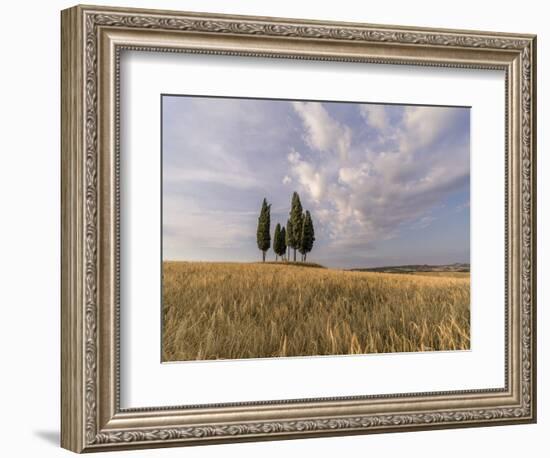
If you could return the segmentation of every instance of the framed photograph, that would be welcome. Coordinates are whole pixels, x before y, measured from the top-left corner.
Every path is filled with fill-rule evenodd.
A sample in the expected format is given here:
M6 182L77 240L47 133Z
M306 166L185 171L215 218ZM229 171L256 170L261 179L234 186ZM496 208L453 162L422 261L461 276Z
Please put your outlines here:
M83 6L62 11L62 447L78 452L524 423L536 422L536 161L536 37L532 35Z

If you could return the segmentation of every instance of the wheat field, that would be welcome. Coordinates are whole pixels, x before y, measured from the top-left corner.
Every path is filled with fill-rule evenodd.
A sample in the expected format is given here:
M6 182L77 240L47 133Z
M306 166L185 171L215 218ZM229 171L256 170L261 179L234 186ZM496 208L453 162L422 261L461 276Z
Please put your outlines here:
M470 274L428 275L355 272L287 265L244 263L163 262L163 326L162 361L199 360L405 352L470 349Z

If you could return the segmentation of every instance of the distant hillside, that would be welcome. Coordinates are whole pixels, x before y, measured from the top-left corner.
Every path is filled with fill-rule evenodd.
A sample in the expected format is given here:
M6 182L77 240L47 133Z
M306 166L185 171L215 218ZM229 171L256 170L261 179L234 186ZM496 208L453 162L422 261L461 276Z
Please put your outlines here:
M397 273L433 272L470 272L470 263L453 263L455 264L441 265L413 265L391 266L368 268L360 268L350 269L351 271L370 272Z

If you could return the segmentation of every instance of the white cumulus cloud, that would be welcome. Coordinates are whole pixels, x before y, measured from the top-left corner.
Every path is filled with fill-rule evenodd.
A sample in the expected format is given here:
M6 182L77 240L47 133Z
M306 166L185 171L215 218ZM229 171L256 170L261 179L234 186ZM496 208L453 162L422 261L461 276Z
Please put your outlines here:
M382 105L377 105L365 104L360 106L360 111L361 115L365 118L369 125L382 131L386 130L389 126L389 122L390 122L388 114L384 106Z
M288 157L291 172L301 185L301 189L318 207L315 213L321 216L335 245L355 247L366 246L371 242L395 237L404 226L417 229L427 228L435 219L430 213L452 193L466 188L469 182L469 136L465 134L453 135L465 110L442 107L402 107L399 120L391 122L387 106L361 105L358 112L368 124L384 131L384 135L393 139L393 149L385 151L373 149L371 145L359 144L350 149L353 138L347 139L349 155L337 157L335 163L313 156L303 157L293 150ZM317 149L321 149L321 144L328 145L335 123L342 132L353 129L334 121L331 125L329 113L319 104L310 103L306 108L300 104L298 109L306 113L302 118L306 131L311 135L324 124L329 126L329 134L317 134Z
M303 159L299 153L295 151L288 154L288 159L291 168L291 172L297 179L302 188L306 190L313 201L320 202L321 198L325 195L326 187L326 177L322 170L318 169L314 164Z
M293 108L300 117L306 130L304 138L307 144L313 149L322 152L337 152L341 158L346 158L351 142L351 129L347 126L340 123L332 117L329 114L322 104L317 102L293 102Z

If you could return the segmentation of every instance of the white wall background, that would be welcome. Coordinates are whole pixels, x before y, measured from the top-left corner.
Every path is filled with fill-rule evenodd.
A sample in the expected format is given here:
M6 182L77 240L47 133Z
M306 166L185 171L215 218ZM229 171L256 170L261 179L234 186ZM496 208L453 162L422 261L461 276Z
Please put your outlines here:
M0 75L0 196L2 218L0 224L0 349L0 419L3 456L69 456L69 452L58 448L59 424L59 168L59 48L59 11L73 3L59 0L11 2L3 4L0 47L2 60ZM538 163L539 197L538 213L539 251L539 339L539 424L530 425L346 437L129 452L119 452L118 456L199 457L235 456L390 456L427 457L444 455L448 457L479 456L483 453L501 457L524 456L534 457L545 456L550 430L550 410L548 374L548 341L543 331L550 328L550 315L545 310L549 252L544 235L550 223L547 203L549 188L542 178L550 173L550 161L544 153L549 145L543 127L549 123L550 95L543 81L550 79L546 41L550 39L545 3L532 0L514 1L494 0L485 2L466 0L460 2L416 1L359 2L351 0L332 2L280 0L267 3L250 0L191 0L169 1L118 0L114 3L95 0L96 4L303 18L532 33L538 34L538 96L539 156Z

